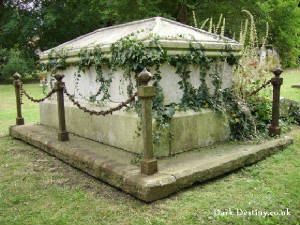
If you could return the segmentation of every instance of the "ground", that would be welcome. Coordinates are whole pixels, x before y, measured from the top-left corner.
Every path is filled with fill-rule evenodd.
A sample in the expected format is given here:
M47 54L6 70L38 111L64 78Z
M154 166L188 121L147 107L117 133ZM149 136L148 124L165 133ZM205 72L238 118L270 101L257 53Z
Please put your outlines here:
M0 224L6 225L17 224L38 224L151 224L252 224L299 224L300 179L299 174L300 161L299 156L300 128L295 126L292 134L295 138L295 143L286 149L256 164L204 183L195 185L169 197L150 204L146 204L122 192L75 169L35 148L13 139L8 136L8 126L15 123L15 105L13 88L9 85L0 85L0 186ZM247 211L255 210L279 212L288 209L291 215L287 216L223 216L214 214L218 209L222 210L231 209L234 213L237 208ZM284 85L282 89L282 96L299 101L300 90L289 88L293 83L300 83L299 70L289 70L284 76ZM23 105L25 122L39 121L38 106L25 100ZM35 97L42 96L40 87L36 84L24 85Z

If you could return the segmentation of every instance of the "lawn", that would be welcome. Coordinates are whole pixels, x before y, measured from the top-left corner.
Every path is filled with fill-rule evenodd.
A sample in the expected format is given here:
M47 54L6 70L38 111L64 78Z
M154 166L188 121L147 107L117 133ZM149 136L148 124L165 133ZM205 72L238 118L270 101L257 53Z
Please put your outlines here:
M299 156L300 128L295 126L291 134L296 138L294 144L282 151L258 163L214 180L193 186L169 197L147 205L127 194L91 177L80 171L31 146L25 144L8 136L8 126L15 123L15 99L13 87L9 85L0 85L0 217L0 225L9 225L76 224L189 224L247 224L251 225L260 224L299 224L300 176L299 178L300 161ZM291 84L300 83L299 70L290 70L284 75L285 83L282 92L282 96L299 101L300 89L290 89ZM216 215L217 210L230 210L234 212L238 210L250 211L279 212L288 210L291 215L282 216L276 215L263 217L254 215L236 216L229 216ZM24 100L23 114L26 123L39 121L39 114L38 105ZM41 87L37 84L29 84L24 86L36 97L42 97Z
M283 80L283 84L281 87L281 96L296 101L300 103L300 89L298 88L291 88L291 86L296 84L300 84L300 70L298 69L288 69L282 74Z
M16 112L16 108L15 91L13 85L0 85L0 136L7 135L9 126L15 124ZM22 112L25 122L37 122L40 120L39 115L39 104L30 102L24 95L22 108ZM37 98L44 96L42 89L38 84L25 84L24 87L26 90L30 90L29 93Z

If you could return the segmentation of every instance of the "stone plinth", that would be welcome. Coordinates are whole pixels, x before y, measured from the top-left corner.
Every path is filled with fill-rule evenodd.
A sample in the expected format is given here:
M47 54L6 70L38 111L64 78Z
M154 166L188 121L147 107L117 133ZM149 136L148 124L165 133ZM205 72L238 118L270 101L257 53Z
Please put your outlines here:
M83 138L70 134L70 142L59 142L57 139L57 130L38 125L21 125L10 127L10 134L11 136L22 140L47 152L52 155L73 166L140 199L147 202L151 202L166 197L191 185L198 182L202 182L225 174L229 172L261 160L292 143L293 139L287 136L275 139L268 140L258 144L228 144L216 146L215 148L205 148L183 153L174 157L169 157L164 159L158 160L158 172L150 176L141 174L139 166L131 163L136 158L135 154L124 151Z
M135 112L128 112L120 111L110 115L104 116L92 116L78 109L70 104L65 104L66 122L67 130L72 133L112 146L136 153L140 153L143 148L142 141L142 137L137 135L137 127L140 123L140 119ZM175 138L173 139L162 138L159 146L154 146L154 152L155 156L167 156L199 147L207 146L215 143L224 141L229 138L230 132L228 123L224 115L210 111L212 110L204 109L200 112L195 112L191 111L185 112L177 112L172 119L170 125L170 130ZM40 104L40 123L52 127L58 128L57 107L55 102L47 101ZM153 127L155 127L155 122L153 119Z

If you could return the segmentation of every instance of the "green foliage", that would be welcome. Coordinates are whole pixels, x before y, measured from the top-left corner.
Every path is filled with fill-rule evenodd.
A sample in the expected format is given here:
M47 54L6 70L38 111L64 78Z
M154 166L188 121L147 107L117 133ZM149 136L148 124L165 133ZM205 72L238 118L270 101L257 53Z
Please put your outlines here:
M36 61L38 57L35 53L35 49L45 50L84 34L92 31L96 29L139 19L147 18L155 16L161 16L179 21L186 24L191 25L194 23L192 12L195 12L196 17L199 22L198 27L209 30L207 18L212 18L212 22L217 24L213 32L220 32L226 36L233 37L234 33L238 34L240 30L240 22L246 15L241 11L244 9L250 10L257 22L257 34L260 39L265 36L266 22L268 22L270 29L268 43L275 46L279 52L284 66L291 66L299 64L299 32L300 22L296 19L300 9L297 8L298 0L292 0L288 1L284 0L251 1L253 0L235 1L224 1L226 0L215 1L205 0L197 2L190 0L178 0L174 1L166 0L156 0L152 1L140 0L118 0L114 1L96 0L83 0L77 1L73 0L45 1L38 0L20 1L10 1L6 0L0 2L0 48L15 48L21 51L26 57ZM220 19L221 13L226 20L227 28L224 32L225 21Z
M293 120L293 122L297 122L295 123L300 124L300 112L299 105L294 104L290 104L288 107L288 114L287 118L289 118Z
M1 11L1 15L3 11L4 13L1 18L0 23L0 47L5 48L11 49L12 48L17 48L25 52L33 57L34 44L32 40L37 34L36 28L40 22L37 16L39 16L32 10L22 9L20 5L14 3L11 1L5 5Z
M103 70L103 66L108 65L109 65L109 61L108 59L103 57L100 46L96 46L93 50L89 50L85 48L81 50L78 54L79 59L80 58L79 62L76 63L76 66L78 66L77 77L75 86L77 86L79 81L79 77L81 77L81 72L83 72L84 73L86 69L88 69L93 65L95 66L95 70L97 75L96 80L100 85L98 91L93 95L89 97L89 101L94 102L96 101L96 97L100 95L101 94L103 94L101 101L104 101L110 98L109 89L110 85L112 81L112 76L111 78L112 73L109 73L107 79L105 76L104 78ZM82 98L83 96L79 93L79 89L77 87L77 91Z
M42 50L50 48L79 36L87 33L99 28L108 26L113 24L113 17L111 17L111 9L107 7L107 1L99 0L82 0L78 1L72 0L65 1L65 0L59 1L41 1L41 7L38 13L43 23L38 26L40 38L38 44Z
M280 102L280 119L288 123L293 123L300 124L300 107L299 103L296 102L288 99L283 98Z
M278 50L281 57L281 62L284 67L289 67L299 65L300 53L299 45L300 29L300 22L298 18L300 10L297 6L299 2L298 0L292 0L288 1L280 0L268 0L266 1L257 1L256 4L261 14L260 13L259 23L260 25L265 22L269 22L270 26L270 34L269 43L273 44Z
M248 98L248 102L251 109L251 112L255 119L256 124L257 128L259 131L263 131L267 133L268 131L269 126L271 122L272 116L271 118L272 112L272 99L266 96L256 95L258 96L252 96Z
M184 12L184 18L180 17L184 20L188 19L186 3L188 2L192 3L192 0L188 1L174 0L176 1L164 0L154 0L150 1L144 0L117 0L115 1L111 1L108 5L112 10L114 12L116 23L121 23L135 20L139 19L148 18L156 16L161 16L172 19L179 19L181 12ZM186 20L181 22L187 22Z
M9 51L6 49L1 49L0 47L0 74L2 73L1 71L3 70L3 66L7 64L8 60ZM2 74L1 77L2 79Z
M241 98L246 99L251 93L262 85L267 79L266 75L268 71L275 68L275 67L279 66L279 62L272 61L267 63L261 63L260 58L261 56L258 50L258 44L261 44L261 52L265 47L266 41L268 37L268 22L266 22L266 28L265 37L259 39L257 33L255 20L253 16L250 11L246 10L241 10L249 16L250 20L250 24L248 24L249 19L248 18L243 22L241 22L239 41L242 45L243 43L242 55L237 66L235 67L233 77L234 88L235 94ZM267 86L266 89L270 89L270 86Z
M147 66L151 67L157 64L163 63L166 58L166 50L162 49L158 41L158 37L152 37L152 42L149 44L155 46L155 48L147 48L139 39L138 41L135 35L145 30L141 30L127 36L112 44L111 49L112 55L112 59L111 61L114 66L118 66L122 68L127 70L127 75L130 76L129 71L137 73Z
M12 75L16 72L20 73L22 75L21 79L24 80L33 80L37 78L37 75L35 71L35 64L33 60L34 59L26 59L19 50L14 49L10 49L9 51L6 49L1 49L0 52L1 61L0 72L0 81L4 81L7 82L11 80L12 80Z
M144 204L125 193L116 190L112 187L68 166L64 163L45 153L22 142L8 136L8 127L15 123L15 100L13 85L0 85L0 141L1 174L0 179L0 203L2 211L0 211L0 220L2 224L29 224L33 225L50 224L72 224L81 225L90 224L97 225L101 214L101 223L126 225L131 224L202 224L216 224L220 225L237 224L249 225L258 224L299 224L299 191L300 185L299 168L300 164L299 151L300 129L296 128L293 133L294 143L286 149L277 153L258 163L236 171L223 177L201 185L194 185L191 189L177 193L170 198L160 200L151 204ZM288 208L292 216L271 216L259 219L258 217L231 217L230 222L225 221L224 217L214 217L214 210L233 208L249 210L254 209L262 209L266 211L275 211ZM39 122L39 106L25 98L22 107L22 112L26 123ZM40 86L36 84L25 84L25 89L30 90L32 95L36 97L43 97ZM138 156L132 160L136 164L141 160ZM157 210L158 205L162 210ZM291 77L287 74L287 80Z
M67 58L66 52L64 50L56 51L52 50L48 55L48 63L46 64L41 64L41 69L43 70L47 70L52 72L52 74L56 73L57 71L61 69L62 70L66 68L67 68L66 58Z
M211 1L207 5L208 1L203 1L200 7L195 10L196 17L199 22L198 27L204 25L203 28L210 31L210 23L208 23L207 18L212 18L212 24L217 23L221 14L226 18L226 24L225 36L232 37L240 33L240 24L242 20L247 15L242 10L247 10L252 13L256 22L256 27L258 39L261 40L265 37L266 29L266 22L269 26L268 44L274 46L279 53L281 58L281 62L284 67L299 65L300 49L299 51L300 22L298 18L300 10L297 6L299 2L298 0L278 0L256 1L249 0L241 1L226 1L222 0L220 1ZM210 32L214 32L213 27L212 27Z
M294 133L294 144L256 164L246 167L204 184L196 185L189 189L175 194L169 198L160 200L151 204L145 204L123 192L119 191L108 185L71 167L49 155L33 147L6 135L0 139L1 174L0 179L0 203L1 207L0 220L2 224L29 224L33 225L52 224L94 225L99 224L99 217L102 224L118 224L122 225L133 224L137 225L152 224L172 225L177 224L216 224L220 225L237 224L249 225L260 224L264 225L277 224L294 225L299 223L299 189L300 185L299 170L300 161L299 156L299 147L300 133L298 128ZM12 93L13 89L12 85L0 85L0 98L4 100L1 105L0 130L8 134L8 127L15 122L15 116ZM288 208L291 214L290 216L269 216L265 217L253 216L214 216L214 209L230 209L238 209L249 210L280 211ZM39 117L38 105L36 104L23 110L25 120L29 123L29 115L37 121ZM132 163L138 164L140 157L132 158ZM36 85L24 88L32 90L40 87ZM23 106L27 107L30 102L26 102Z
M231 89L221 90L222 81L220 73L222 63L228 60L231 65L238 62L237 58L232 55L228 46L222 56L207 57L202 46L194 46L190 45L190 51L183 55L168 55L166 50L162 48L159 42L159 37L150 36L150 43L147 47L141 40L137 40L135 32L115 42L111 46L111 57L104 56L101 52L101 46L96 46L93 50L83 49L78 53L79 61L74 64L78 67L78 71L74 75L77 84L81 77L80 73L95 65L97 76L96 80L99 84L99 88L96 94L88 99L95 101L97 96L102 94L101 102L109 99L109 89L111 81L111 76L117 67L123 69L124 73L123 78L130 81L127 88L129 97L133 94L134 83L138 84L137 76L140 71L145 67L154 69L153 76L154 80L153 85L157 91L153 101L153 117L156 121L156 123L153 135L155 144L159 144L160 139L163 135L173 139L169 124L176 110L190 110L199 111L203 108L210 108L221 113L229 114L232 133L232 139L240 139L251 138L256 135L256 124L251 113L247 108L247 103L235 96ZM179 88L183 90L183 96L179 104L172 103L168 105L164 105L164 98L162 90L159 83L161 79L160 67L163 63L167 63L175 68L176 74L181 78L178 84ZM65 54L52 52L49 55L49 63L44 67L55 71L58 67L62 68L68 66L65 61ZM190 81L191 66L199 67L199 79L201 83L199 87L195 88ZM105 66L111 69L108 78L104 78L101 66ZM209 77L214 87L214 92L210 93L206 81ZM131 107L139 113L140 106L138 101L132 103ZM137 32L143 32L142 30Z

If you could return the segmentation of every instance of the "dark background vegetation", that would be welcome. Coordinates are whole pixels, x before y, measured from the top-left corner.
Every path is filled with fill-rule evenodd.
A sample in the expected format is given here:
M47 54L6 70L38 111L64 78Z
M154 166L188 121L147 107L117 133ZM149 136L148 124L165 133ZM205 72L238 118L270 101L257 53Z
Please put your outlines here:
M299 42L300 28L298 0L231 0L200 0L196 1L190 0L127 0L0 0L0 81L8 81L11 74L17 71L22 74L24 79L35 79L38 60L37 49L42 51L50 48L96 29L139 19L160 16L176 20L189 25L194 25L192 11L195 11L199 27L205 19L212 17L216 24L221 13L225 16L226 20L225 36L232 37L233 33L239 34L241 21L248 17L240 10L247 9L254 15L258 36L265 36L266 22L270 25L268 44L273 45L280 54L283 67L297 66L299 62Z

